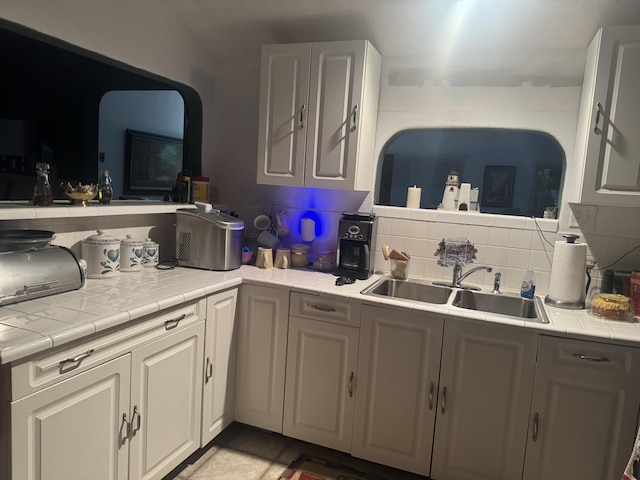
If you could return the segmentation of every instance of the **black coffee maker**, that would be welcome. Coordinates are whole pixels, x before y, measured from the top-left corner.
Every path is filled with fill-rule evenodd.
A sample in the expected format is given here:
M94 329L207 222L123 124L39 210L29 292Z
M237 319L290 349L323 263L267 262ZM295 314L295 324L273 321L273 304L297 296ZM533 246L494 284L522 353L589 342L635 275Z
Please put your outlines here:
M374 249L373 244L377 227L375 214L358 212L352 213L344 212L341 217L338 228L338 237L337 268L335 273L340 276L358 279L367 279L373 272L373 257Z

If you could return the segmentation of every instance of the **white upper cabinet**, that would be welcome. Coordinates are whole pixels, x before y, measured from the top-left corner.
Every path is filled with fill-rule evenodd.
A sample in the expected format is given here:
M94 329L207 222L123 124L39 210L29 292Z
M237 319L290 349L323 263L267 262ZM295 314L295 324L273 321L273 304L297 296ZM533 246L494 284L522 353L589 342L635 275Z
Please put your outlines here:
M257 183L275 185L304 186L350 190L371 190L371 172L375 162L373 151L377 116L380 76L381 57L368 41L342 41L336 42L266 45L262 50Z
M575 163L583 166L582 183L579 190L581 203L613 205L640 206L640 136L636 134L640 119L640 26L606 27L599 30L588 49L583 83L575 151Z

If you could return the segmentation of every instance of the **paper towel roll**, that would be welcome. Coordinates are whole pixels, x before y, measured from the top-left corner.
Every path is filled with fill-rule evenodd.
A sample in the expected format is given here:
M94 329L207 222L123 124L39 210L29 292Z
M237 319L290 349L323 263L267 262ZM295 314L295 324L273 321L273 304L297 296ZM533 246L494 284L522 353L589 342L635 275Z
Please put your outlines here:
M414 185L409 187L408 186L406 205L407 208L420 208L421 194L421 188Z
M304 241L313 241L315 238L315 221L312 219L304 217L301 221L301 239Z
M549 288L549 297L557 302L578 303L582 302L584 297L587 245L583 243L568 243L564 241L557 241L555 243Z

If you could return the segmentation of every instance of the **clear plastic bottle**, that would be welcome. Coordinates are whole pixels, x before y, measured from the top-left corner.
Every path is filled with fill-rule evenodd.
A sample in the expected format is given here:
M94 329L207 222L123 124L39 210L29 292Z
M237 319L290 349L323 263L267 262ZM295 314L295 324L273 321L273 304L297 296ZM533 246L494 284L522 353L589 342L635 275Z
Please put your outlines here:
M527 270L522 280L521 287L521 297L526 298L533 299L535 292L535 276L533 270Z
M36 163L37 181L35 186L32 203L37 206L51 206L53 203L53 198L52 189L48 179L50 168L49 164L45 163Z
M109 204L111 200L113 195L113 191L110 178L109 171L105 169L102 173L98 186L98 200L100 204Z

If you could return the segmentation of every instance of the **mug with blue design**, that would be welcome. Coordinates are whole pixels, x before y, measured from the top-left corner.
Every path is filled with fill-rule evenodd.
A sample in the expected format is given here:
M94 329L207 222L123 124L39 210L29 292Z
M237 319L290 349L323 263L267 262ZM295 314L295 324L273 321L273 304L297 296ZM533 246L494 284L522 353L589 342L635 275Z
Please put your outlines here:
M156 267L159 262L159 244L154 242L148 237L144 242L143 259L142 263L144 267Z
M87 262L87 278L93 278L97 279L114 277L120 274L120 240L108 234L101 230L97 230L97 234L90 236L82 241L82 258Z
M135 239L133 235L129 234L121 241L120 250L121 257L120 262L120 270L123 272L128 272L139 271L143 269L144 247L145 242L141 239Z

